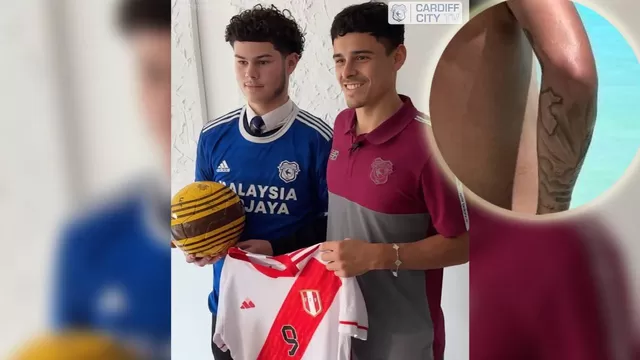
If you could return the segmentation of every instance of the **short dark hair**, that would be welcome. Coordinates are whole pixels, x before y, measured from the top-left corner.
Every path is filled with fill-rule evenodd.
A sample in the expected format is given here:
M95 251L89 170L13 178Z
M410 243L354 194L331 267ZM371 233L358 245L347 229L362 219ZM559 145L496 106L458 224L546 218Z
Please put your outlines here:
M296 21L291 15L290 11L286 9L281 11L276 6L272 5L267 8L261 5L257 5L252 8L243 11L239 14L232 17L225 31L225 40L233 46L234 42L238 41L245 42L268 42L272 44L277 51L284 55L295 53L301 56L304 49L305 38L303 33Z
M385 3L374 1L370 2L348 6L335 16L330 30L332 42L338 37L346 35L350 33L363 33L370 34L385 46L388 54L404 43L404 36L405 30L403 24L389 24L388 17L388 5Z
M120 28L124 33L128 34L141 29L147 29L170 30L171 26L171 5L170 0L125 0L121 2L118 14L118 23Z

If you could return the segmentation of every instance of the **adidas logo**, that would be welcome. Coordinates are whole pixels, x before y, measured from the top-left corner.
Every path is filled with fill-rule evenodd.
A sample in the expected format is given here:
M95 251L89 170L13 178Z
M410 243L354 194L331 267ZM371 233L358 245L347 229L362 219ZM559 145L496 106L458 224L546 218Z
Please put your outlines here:
M242 304L240 308L241 309L246 309L255 308L255 304L249 299L247 298Z
M223 160L219 165L216 170L216 172L230 172L230 169L226 161L227 160Z

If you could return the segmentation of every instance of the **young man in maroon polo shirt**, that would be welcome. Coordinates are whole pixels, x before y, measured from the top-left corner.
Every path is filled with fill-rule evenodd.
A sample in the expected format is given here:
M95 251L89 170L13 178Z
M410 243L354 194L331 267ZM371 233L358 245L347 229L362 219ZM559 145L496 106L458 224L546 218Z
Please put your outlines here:
M347 7L335 17L331 29L337 78L343 90L349 108L341 112L335 120L333 145L329 160L327 176L329 195L328 241L322 245L327 267L341 277L357 276L365 299L369 317L368 341L353 340L353 360L419 360L442 359L444 352L444 321L440 303L444 267L462 264L468 261L468 213L462 190L456 191L456 184L444 175L435 159L428 118L414 107L410 99L396 92L396 77L406 58L403 25L388 25L388 8L387 4L374 2Z

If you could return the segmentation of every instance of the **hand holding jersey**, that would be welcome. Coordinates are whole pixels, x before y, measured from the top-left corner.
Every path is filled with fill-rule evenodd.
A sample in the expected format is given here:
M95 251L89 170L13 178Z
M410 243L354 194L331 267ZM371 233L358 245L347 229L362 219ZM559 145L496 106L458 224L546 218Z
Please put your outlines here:
M263 240L253 239L248 240L237 243L237 247L240 249L250 253L270 256L274 255L273 247L269 241Z
M339 277L352 277L361 275L376 268L376 260L380 256L376 254L379 249L376 245L362 240L346 239L342 241L330 241L321 244L320 251L322 251L321 259L327 263L326 266L327 270L332 271Z
M252 239L236 243L238 248L253 254L269 255L273 255L273 249L271 243L265 240ZM216 256L208 256L199 258L191 254L185 254L187 263L193 263L201 267L208 265L212 265L226 256L227 252L226 251Z
M213 338L215 344L224 350L229 350L233 359L246 359L267 360L288 358L306 360L351 360L351 337L366 341L368 330L368 318L363 296L355 278L340 279L325 268L318 245L284 255L273 257L253 254L234 248L230 249L221 276L221 292L218 310L218 318ZM244 286L251 281L252 287ZM254 329L250 333L245 329Z

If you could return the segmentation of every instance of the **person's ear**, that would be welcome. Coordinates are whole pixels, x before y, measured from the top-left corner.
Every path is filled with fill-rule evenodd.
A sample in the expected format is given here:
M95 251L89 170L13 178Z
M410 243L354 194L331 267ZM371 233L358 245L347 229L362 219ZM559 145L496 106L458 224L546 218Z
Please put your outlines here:
M404 44L400 44L394 51L392 55L394 57L393 62L394 60L394 67L397 72L404 64L406 60L407 54L407 50Z
M296 68L298 63L300 59L300 55L296 53L288 54L285 58L285 64L288 76L289 75L291 75Z

